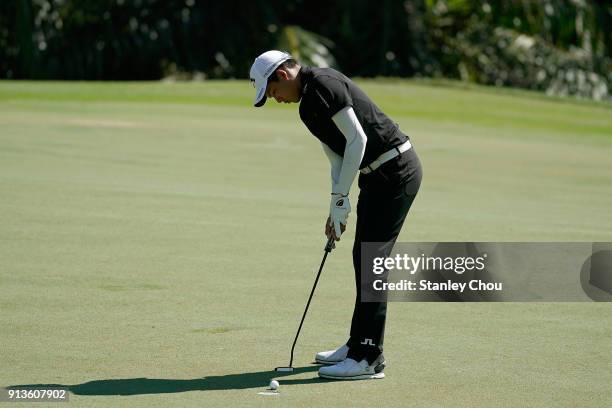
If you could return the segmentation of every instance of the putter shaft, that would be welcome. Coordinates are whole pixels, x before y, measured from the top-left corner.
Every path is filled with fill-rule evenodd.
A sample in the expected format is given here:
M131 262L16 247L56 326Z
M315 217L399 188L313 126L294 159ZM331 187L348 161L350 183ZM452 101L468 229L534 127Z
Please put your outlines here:
M302 317L291 349L291 354L289 367L280 367L275 370L280 371L286 371L283 369L291 369L289 371L293 371L293 365L294 351L302 326L304 321L316 287L324 265L328 254L331 252L334 247L334 238L329 238L327 242L324 250L325 252L318 271L316 278L309 297Z

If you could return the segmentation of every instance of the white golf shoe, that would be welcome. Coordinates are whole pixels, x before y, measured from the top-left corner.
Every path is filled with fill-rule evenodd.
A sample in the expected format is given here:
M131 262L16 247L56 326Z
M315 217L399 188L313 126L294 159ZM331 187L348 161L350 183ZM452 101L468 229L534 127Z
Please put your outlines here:
M365 358L359 362L358 362L350 358L347 358L339 363L331 366L327 366L319 368L319 376L326 379L345 380L381 379L385 377L384 371L385 365L384 357L381 354L370 366Z
M346 359L349 349L349 348L346 344L334 350L320 352L316 354L315 359L316 363L329 365L330 364L335 364L340 362Z

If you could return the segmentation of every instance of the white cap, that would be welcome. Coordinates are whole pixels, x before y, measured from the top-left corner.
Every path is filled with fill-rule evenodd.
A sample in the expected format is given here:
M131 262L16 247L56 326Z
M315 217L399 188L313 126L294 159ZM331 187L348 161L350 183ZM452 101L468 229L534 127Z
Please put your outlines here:
M293 58L291 55L285 52L275 50L271 50L259 55L255 60L250 69L250 79L256 89L256 95L254 101L254 106L259 107L263 106L267 99L265 95L268 78L276 69L279 65L288 60Z

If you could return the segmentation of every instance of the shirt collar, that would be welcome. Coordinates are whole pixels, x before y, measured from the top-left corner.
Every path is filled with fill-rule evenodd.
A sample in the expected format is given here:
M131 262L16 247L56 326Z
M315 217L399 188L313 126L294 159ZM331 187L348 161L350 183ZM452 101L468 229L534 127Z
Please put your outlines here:
M302 96L307 90L308 84L309 83L311 78L312 78L312 70L311 68L306 66L302 66L299 72L301 84L301 92Z

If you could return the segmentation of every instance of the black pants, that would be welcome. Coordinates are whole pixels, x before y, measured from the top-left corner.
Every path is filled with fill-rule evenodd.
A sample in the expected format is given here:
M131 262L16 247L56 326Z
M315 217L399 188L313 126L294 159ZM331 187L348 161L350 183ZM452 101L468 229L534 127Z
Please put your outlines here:
M357 207L357 219L355 240L353 250L353 259L356 287L356 298L350 333L348 357L359 361L366 357L370 364L382 353L387 309L387 302L362 302L361 295L362 272L361 274L362 255L361 242L380 242L389 243L380 250L384 252L375 256L388 256L399 234L405 219L420 187L422 175L421 164L415 152L412 148L397 158L394 163L385 164L378 170L368 175L360 175L359 181L360 191Z

